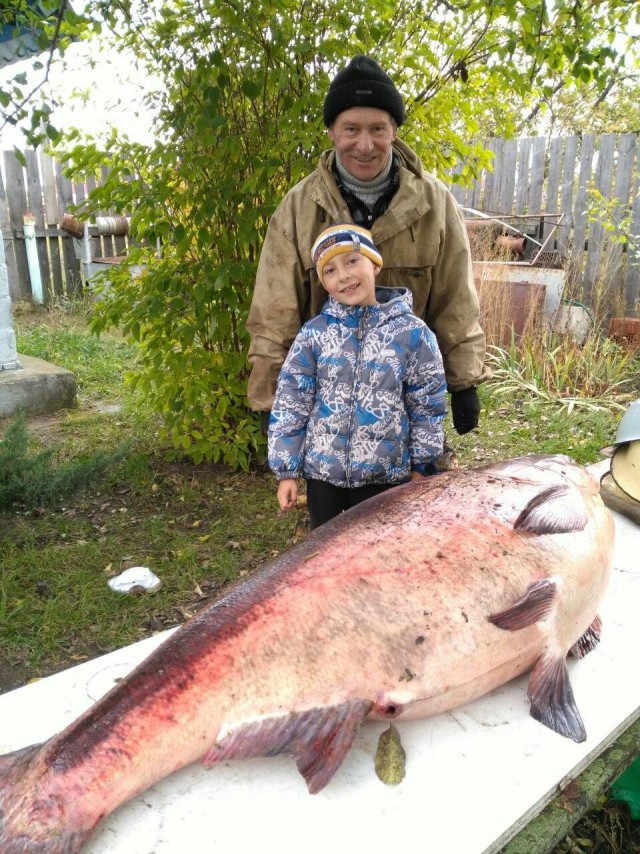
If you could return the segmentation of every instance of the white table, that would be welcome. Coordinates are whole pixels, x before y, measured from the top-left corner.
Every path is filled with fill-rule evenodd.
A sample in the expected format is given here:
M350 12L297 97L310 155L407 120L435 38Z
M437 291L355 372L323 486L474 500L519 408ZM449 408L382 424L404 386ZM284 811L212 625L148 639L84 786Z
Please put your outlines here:
M251 852L263 854L319 854L368 851L383 852L402 850L432 854L477 854L498 851L569 782L640 716L640 681L637 677L640 648L640 527L617 513L614 574L602 611L603 633L600 645L584 659L568 661L573 690L587 729L588 741L579 745L554 733L530 718L526 690L528 677L521 678L464 707L431 719L398 724L407 757L406 779L397 787L384 786L375 775L373 762L378 736L387 724L366 721L346 761L329 785L319 794L311 797L291 758L283 757L227 762L206 771L196 764L155 785L106 819L88 845L86 854L196 854L200 852ZM166 632L0 696L0 754L47 738L77 717L154 648L166 636Z

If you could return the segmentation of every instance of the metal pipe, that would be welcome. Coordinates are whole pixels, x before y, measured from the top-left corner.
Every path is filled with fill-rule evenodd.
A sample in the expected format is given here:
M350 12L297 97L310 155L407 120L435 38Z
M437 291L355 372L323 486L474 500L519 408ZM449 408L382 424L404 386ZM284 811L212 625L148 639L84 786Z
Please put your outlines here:
M35 217L27 212L24 217L24 224L23 229L29 274L31 286L31 292L33 301L37 304L44 305L43 287L38 256L36 239L35 234Z
M522 236L522 237L507 235L501 235L496 238L495 242L497 246L508 251L518 255L524 257L527 237Z

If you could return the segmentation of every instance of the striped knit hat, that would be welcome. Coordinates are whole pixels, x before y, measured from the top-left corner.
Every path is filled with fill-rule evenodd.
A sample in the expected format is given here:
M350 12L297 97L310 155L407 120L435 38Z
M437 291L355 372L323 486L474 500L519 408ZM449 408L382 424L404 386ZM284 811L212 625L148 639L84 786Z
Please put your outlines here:
M353 252L359 252L371 260L375 265L382 267L383 263L382 256L373 241L371 232L366 229L353 224L343 223L328 227L319 234L312 248L312 260L316 268L319 278L323 279L323 270L327 262L338 254Z

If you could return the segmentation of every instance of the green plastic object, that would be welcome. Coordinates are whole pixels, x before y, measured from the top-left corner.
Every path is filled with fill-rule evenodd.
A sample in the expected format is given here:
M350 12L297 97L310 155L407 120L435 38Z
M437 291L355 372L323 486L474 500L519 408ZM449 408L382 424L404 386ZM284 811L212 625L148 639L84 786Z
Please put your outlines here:
M610 794L614 799L626 802L630 809L630 813L633 820L640 820L640 757L638 757L621 776L616 779L610 788Z

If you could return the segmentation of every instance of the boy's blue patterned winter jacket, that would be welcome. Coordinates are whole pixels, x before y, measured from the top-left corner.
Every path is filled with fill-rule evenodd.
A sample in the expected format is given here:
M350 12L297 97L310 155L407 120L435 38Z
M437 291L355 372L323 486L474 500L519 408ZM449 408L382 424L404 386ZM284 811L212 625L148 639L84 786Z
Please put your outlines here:
M376 288L377 306L348 307L329 297L320 314L305 323L293 343L281 371L269 426L269 464L278 479L302 477L327 481L338 486L351 487L374 483L397 483L409 480L412 470L424 472L442 451L444 436L442 424L446 409L443 364L435 336L422 320L412 314L412 296L407 288Z

